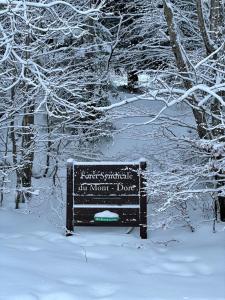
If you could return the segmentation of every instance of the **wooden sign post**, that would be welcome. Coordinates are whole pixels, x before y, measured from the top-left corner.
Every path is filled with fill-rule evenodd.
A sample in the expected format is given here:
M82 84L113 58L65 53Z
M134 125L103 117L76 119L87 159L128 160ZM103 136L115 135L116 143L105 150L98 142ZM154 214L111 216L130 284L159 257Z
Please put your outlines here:
M77 162L70 159L67 163L67 212L66 221L67 235L72 235L75 226L115 226L140 227L140 235L142 239L147 239L147 204L146 183L144 173L146 166L146 162L142 161L138 163L119 163L111 162L93 163Z

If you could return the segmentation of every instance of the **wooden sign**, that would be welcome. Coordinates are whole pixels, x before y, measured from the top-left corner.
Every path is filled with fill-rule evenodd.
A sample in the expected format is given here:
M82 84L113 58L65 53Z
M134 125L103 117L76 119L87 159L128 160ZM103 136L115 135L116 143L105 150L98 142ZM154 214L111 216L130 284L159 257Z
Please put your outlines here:
M142 238L147 239L147 198L145 184L144 172L146 168L146 162L132 163L125 163L105 162L101 163L79 162L68 160L67 167L67 235L71 235L75 226L117 226L140 227L140 234Z

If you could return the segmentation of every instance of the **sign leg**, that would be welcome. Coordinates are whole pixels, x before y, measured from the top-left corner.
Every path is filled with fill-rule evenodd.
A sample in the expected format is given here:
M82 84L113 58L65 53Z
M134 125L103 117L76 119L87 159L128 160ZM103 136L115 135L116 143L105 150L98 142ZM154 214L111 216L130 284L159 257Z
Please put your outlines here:
M140 228L140 235L142 239L147 239L147 226L145 225L141 225Z
M66 236L71 236L73 233L74 228L73 223L73 162L68 162L67 167L67 198L66 217Z
M143 173L146 169L146 162L140 162L140 172L141 170L140 179L140 235L142 239L147 239L147 199L146 184L146 180Z

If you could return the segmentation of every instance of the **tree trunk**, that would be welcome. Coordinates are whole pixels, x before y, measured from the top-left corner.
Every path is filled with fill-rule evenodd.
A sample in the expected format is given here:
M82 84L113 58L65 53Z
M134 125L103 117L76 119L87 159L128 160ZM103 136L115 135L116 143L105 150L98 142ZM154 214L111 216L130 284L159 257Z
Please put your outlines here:
M31 187L32 174L32 170L34 157L34 144L35 146L33 129L34 123L34 109L35 107L33 98L28 101L27 105L24 110L24 115L22 123L23 132L22 137L22 154L23 166L21 174L22 178L21 177L22 185L27 191L23 192L23 197L22 202L25 202L25 198L28 197L28 199L31 195L29 191ZM24 81L24 98L33 97L29 95L29 84ZM28 30L25 42L28 48L30 41L29 31ZM30 53L27 51L25 51L25 59L28 61L30 58ZM28 68L25 68L25 76L29 78L29 72Z
M45 170L43 176L43 177L47 177L50 165L50 156L52 143L51 140L51 122L49 118L48 113L46 114L47 122L47 129L48 135L47 148L46 165Z
M5 148L4 153L3 165L1 167L3 174L2 178L1 176L1 181L0 185L1 183L0 192L0 208L3 204L4 194L5 183L6 175L5 171L7 168L7 160L6 158L8 154L8 145L9 133L9 129L7 129L6 136L6 141L4 143Z
M222 0L211 0L210 11L210 28L211 38L214 42L218 47L223 42L224 32L224 5ZM216 99L214 99L211 105L212 119L212 132L214 137L220 137L220 142L224 141L224 127L222 127L222 111L223 109L221 103ZM216 204L218 211L219 209L220 220L225 222L225 197L219 193L217 197ZM225 184L225 175L223 169L218 169L216 178L217 182L217 188L222 188ZM220 155L214 159L221 160L224 158ZM222 91L220 94L221 97L225 98L225 93ZM217 71L215 71L215 78L217 78Z
M137 71L128 71L127 75L128 81L127 79L128 85L127 83L128 89L132 91L136 89L138 84L138 76Z
M186 89L188 90L193 87L190 73L189 68L183 53L182 47L180 41L178 37L177 30L174 18L172 7L168 4L166 0L163 0L164 10L164 14L167 22L170 39L170 43L176 60L177 67L180 73L183 78L183 82ZM204 111L199 108L196 100L194 96L189 98L189 103L191 104L193 113L197 126L197 131L200 138L207 138L208 136L207 124L205 115Z
M224 7L223 0L211 0L210 7L210 29L211 39L213 40L215 44L218 44L223 41L221 40L223 36L224 32Z
M25 108L24 112L24 116L22 125L23 127L22 144L22 148L23 168L21 173L22 179L21 177L22 185L23 187L28 190L31 188L32 173L32 169L34 157L34 139L33 128L32 128L34 124L34 104L30 101L29 104L27 108ZM24 194L25 196L22 200L22 202L25 202L25 198L26 197L28 197L29 198L31 194L29 192L25 192Z
M196 0L197 13L198 17L198 22L200 30L203 40L206 50L207 55L209 55L215 51L215 49L211 39L209 35L206 27L204 15L203 13L202 0Z
M18 209L19 209L19 205L22 201L23 198L22 193L21 173L18 165L18 161L17 157L18 155L17 151L16 138L14 122L14 118L10 123L11 136L12 144L12 149L13 163L16 169L16 189L15 208Z
M18 156L16 140L15 125L14 121L14 117L13 115L10 124L10 136L12 143L12 158L14 167L16 170L16 188L15 207L17 209L19 209L19 205L22 201L23 196L22 195L21 173L20 167L18 165ZM15 94L15 88L14 86L11 90L11 102L13 106Z

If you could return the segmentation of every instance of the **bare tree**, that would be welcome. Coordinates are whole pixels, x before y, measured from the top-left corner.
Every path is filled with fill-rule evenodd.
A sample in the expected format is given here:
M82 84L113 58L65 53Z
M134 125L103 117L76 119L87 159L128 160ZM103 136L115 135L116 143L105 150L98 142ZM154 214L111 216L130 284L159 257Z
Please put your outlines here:
M1 113L1 124L10 127L11 147L12 156L7 158L11 169L15 171L17 192L16 201L16 209L23 202L32 195L32 178L35 153L43 152L43 156L47 156L47 169L43 168L43 174L47 174L50 163L56 164L55 156L69 143L76 147L80 147L80 141L91 142L95 137L99 137L105 123L104 115L96 112L93 108L106 104L107 100L104 89L107 85L107 81L104 76L107 64L108 55L106 38L98 28L98 20L101 14L102 3L100 2L94 5L91 1L84 4L62 1L55 1L47 3L42 3L22 1L0 1L1 8L0 23L1 32L0 37L0 67L1 79L0 92L3 99L7 99ZM5 132L5 127L1 126L1 130Z

